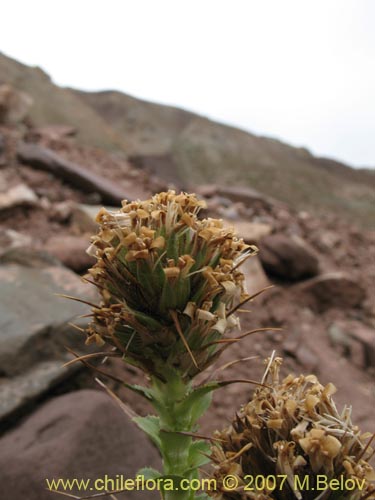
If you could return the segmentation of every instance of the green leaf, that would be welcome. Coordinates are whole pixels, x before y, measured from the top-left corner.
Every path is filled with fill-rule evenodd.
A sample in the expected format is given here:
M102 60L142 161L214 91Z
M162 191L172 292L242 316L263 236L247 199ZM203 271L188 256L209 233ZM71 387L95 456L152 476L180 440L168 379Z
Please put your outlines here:
M211 258L211 262L210 260L209 265L210 266L214 269L218 264L220 260L221 256L221 254L222 253L218 252Z
M203 393L192 403L191 404L191 412L192 422L196 422L202 415L204 415L210 406L212 401L212 393L213 389L209 391L211 392L206 392L204 395Z
M192 246L192 232L189 226L186 229L181 232L181 241L180 248L181 254L191 254Z
M142 386L134 384L130 384L124 383L125 387L131 390L141 396L151 401L153 397L152 394L152 390Z
M170 309L174 309L175 307L175 294L168 281L167 279L164 283L163 289L161 295L159 306L162 313L164 313Z
M156 320L150 316L144 313L137 311L132 311L132 312L136 319L143 325L151 329L152 330L158 331L163 328L162 327L161 323L160 323Z
M138 347L142 347L142 345L138 336L137 337L137 332L132 328L129 326L118 326L116 330L115 331L115 335L117 339L118 339L125 348L125 346L129 347L128 345L131 340L131 344L132 350L133 350Z
M169 236L167 240L167 246L166 250L167 254L167 258L171 258L175 260L175 263L177 263L178 255L176 238L176 234L172 231Z
M152 275L153 282L158 294L160 294L163 288L166 278L161 261L158 258L158 261L154 267Z
M145 480L152 479L157 479L161 477L162 475L162 473L153 468L149 467L146 467L139 470L138 469L137 476L143 476Z
M186 278L182 278L180 276L175 286L176 290L176 303L177 309L183 310L185 308L186 304L187 303L190 296L191 289L190 288L190 279Z
M192 298L191 297L191 301L197 303L195 304L200 304L206 288L207 281L204 277L202 280L202 276L198 276L199 281L198 288L196 289L194 294Z
M160 429L160 422L159 417L153 416L147 416L145 417L136 417L132 419L141 430L145 432L156 445L161 450Z
M194 257L195 263L191 268L191 272L194 272L200 269L204 264L205 259L207 255L207 253L206 244L203 244L201 248Z
M189 450L189 464L192 470L200 467L210 462L210 460L206 455L210 454L210 444L202 440L197 440L192 443Z
M148 262L142 260L136 262L136 276L140 286L142 287L144 293L150 301L152 299L155 292L150 284L151 270Z
M212 397L212 392L221 386L216 382L212 382L208 384L197 388L196 388L191 392L182 400L178 406L178 413L182 415L185 414L190 414L191 424L195 423L206 411L209 407L211 403Z

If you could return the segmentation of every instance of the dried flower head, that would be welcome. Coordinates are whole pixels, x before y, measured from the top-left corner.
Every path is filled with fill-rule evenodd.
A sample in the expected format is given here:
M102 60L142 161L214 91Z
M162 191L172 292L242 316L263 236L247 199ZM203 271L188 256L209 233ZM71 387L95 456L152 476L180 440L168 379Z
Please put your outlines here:
M238 319L234 313L236 306L249 298L244 289L244 276L237 268L243 260L258 250L254 247L249 246L236 236L232 228L224 228L221 220L209 219L200 220L197 216L204 203L193 195L168 191L156 195L147 201L124 202L120 211L112 212L102 209L96 219L100 226L99 233L93 237L88 253L96 257L97 261L93 268L89 270L89 277L99 288L102 300L100 306L93 309L93 320L88 331L88 341L108 342L121 351L127 361L140 367L145 371L163 378L167 366L177 369L183 377L190 378L208 366L215 358L219 349L218 341L226 333L238 325Z
M213 448L212 459L216 465L214 475L217 479L218 491L209 493L215 498L224 500L265 499L342 499L347 498L353 500L375 497L375 472L368 462L372 453L369 443L370 434L361 434L358 427L351 423L351 409L346 407L339 414L331 396L336 390L333 384L322 386L314 375L294 377L290 375L279 383L280 358L267 360L266 374L263 378L264 385L256 389L252 400L242 408L230 427L215 434L221 444ZM260 487L251 491L244 487L250 482L248 476L278 477L278 483L257 481ZM227 474L233 474L238 480L238 488L228 491L223 480ZM327 479L327 484L334 484L339 489L320 489L317 481L319 476ZM280 483L285 476L285 484ZM340 482L330 483L332 479Z

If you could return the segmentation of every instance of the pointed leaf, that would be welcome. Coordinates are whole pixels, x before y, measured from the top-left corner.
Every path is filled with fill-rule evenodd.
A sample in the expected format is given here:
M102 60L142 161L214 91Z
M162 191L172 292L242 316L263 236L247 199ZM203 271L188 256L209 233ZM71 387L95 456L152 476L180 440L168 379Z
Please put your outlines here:
M206 455L210 455L210 444L202 440L197 440L192 443L189 450L189 464L192 469L196 469L210 462L210 459Z
M141 396L151 401L153 398L152 394L152 390L142 386L134 384L130 384L124 383L125 387L131 390Z
M152 317L146 314L139 311L133 311L133 313L137 320L143 325L150 328L151 330L155 330L157 331L161 329L162 327L161 323L160 323Z
M160 435L160 422L158 417L154 416L148 416L144 417L136 417L132 419L140 429L146 433L157 446L160 450L161 444Z
M212 397L212 392L220 387L220 383L216 382L211 382L205 385L196 388L189 394L183 399L179 405L178 412L181 414L187 413L191 415L191 423L195 422L203 415L210 405Z

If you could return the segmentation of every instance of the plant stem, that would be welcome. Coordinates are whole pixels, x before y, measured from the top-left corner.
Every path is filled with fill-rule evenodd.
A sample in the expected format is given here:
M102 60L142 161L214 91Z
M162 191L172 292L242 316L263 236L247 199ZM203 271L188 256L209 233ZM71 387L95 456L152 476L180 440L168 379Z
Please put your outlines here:
M184 491L179 486L179 480L183 478L189 480L198 477L198 471L194 464L190 453L193 442L193 438L180 433L183 432L192 432L196 424L192 415L191 411L181 408L181 403L192 390L191 383L184 382L182 378L174 373L172 374L168 373L167 382L163 383L156 379L152 379L152 390L154 398L153 404L159 414L160 428L159 434L160 444L160 450L163 461L163 471L165 476L174 476L175 480L175 491L164 491L164 500L189 500L194 499L195 495L191 489ZM185 487L189 484L185 481L182 486Z

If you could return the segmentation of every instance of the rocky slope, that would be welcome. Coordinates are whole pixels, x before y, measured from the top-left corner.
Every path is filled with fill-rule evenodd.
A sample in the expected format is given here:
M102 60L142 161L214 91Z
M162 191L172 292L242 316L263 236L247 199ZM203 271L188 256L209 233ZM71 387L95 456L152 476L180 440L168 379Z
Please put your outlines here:
M328 211L342 214L363 225L374 225L374 204L375 174L370 171L354 170L338 162L314 157L305 148L296 148L274 139L254 135L232 127L226 126L186 111L143 101L119 92L111 91L88 93L56 86L43 71L37 68L30 68L0 54L0 83L10 83L22 90L26 90L34 99L34 105L30 112L31 121L38 126L54 123L61 123L78 127L78 141L88 145L121 151L129 157L139 166L166 179L170 183L188 189L196 184L216 182L220 184L247 185L288 203L295 208L313 210L318 213Z
M93 303L97 299L91 285L82 283L81 276L93 262L85 252L91 234L97 229L93 218L102 204L119 205L119 198L143 198L167 187L169 179L150 175L123 156L82 144L67 125L32 127L27 117L29 100L12 89L12 105L0 107L0 435L0 480L6 499L22 500L32 491L30 498L51 499L51 494L45 488L44 477L85 477L124 474L130 477L142 464L159 462L155 452L128 423L122 423L127 417L102 394L86 391L98 387L91 373L74 365L62 366L71 356L65 347L87 351L80 328L86 326L90 306L60 299L56 294L78 295ZM375 317L373 306L375 268L372 250L375 244L375 232L349 223L345 217L327 212L321 217L306 209L302 210L253 189L212 184L194 187L207 202L206 215L225 219L226 223L235 226L242 237L260 248L259 256L248 260L244 268L248 290L255 293L272 284L273 288L257 297L243 314L241 322L243 332L259 327L279 327L282 331L257 333L227 349L217 366L236 360L243 360L218 374L222 379L260 379L265 358L274 350L284 357L283 373L316 373L323 383L333 382L339 390L335 398L339 407L353 404L353 419L363 430L374 431ZM216 392L212 409L202 422L202 430L207 434L226 425L240 405L249 399L253 386L246 384L236 384ZM132 410L144 415L148 410L144 402L123 388L122 384L105 380ZM123 380L140 381L144 375L118 361L106 363L105 369ZM156 498L141 492L133 498ZM73 319L78 331L70 324Z
M2 327L4 361L0 370L4 376L2 388L7 397L7 405L3 404L2 415L8 419L19 412L25 403L60 383L65 371L57 367L66 358L61 339L54 345L54 331L64 332L67 343L72 342L72 328L63 324L75 313L64 307L65 315L56 320L62 310L59 300L50 298L55 291L74 295L83 286L65 266L77 273L83 273L93 263L85 251L91 234L95 231L94 217L103 200L103 188L105 184L106 204L118 205L118 198L148 197L153 192L166 188L166 182L155 177L151 178L125 160L95 148L81 146L65 134L66 128L47 127L25 131L17 126L2 126L0 130L3 145L0 154L0 238L2 267L4 323ZM340 389L338 400L343 403L354 403L356 418L368 426L373 419L374 396L372 387L375 361L375 320L372 302L375 270L371 249L375 243L375 232L368 230L359 230L343 218L330 214L317 218L309 212L296 210L284 203L247 188L234 188L211 185L197 187L196 191L208 201L207 215L224 218L229 225L234 225L245 240L260 247L260 255L246 264L245 270L249 292L256 292L272 283L277 286L255 300L250 313L243 316L243 329L264 326L283 327L285 333L271 333L250 338L227 351L222 362L248 355L258 355L258 361L236 365L228 370L228 376L250 378L259 376L262 366L261 360L275 349L286 358L285 370L317 372L327 383L331 379ZM229 418L238 402L245 400L250 388L236 387L216 397L216 418L209 423L217 425L224 414ZM33 382L34 393L24 383L28 378L27 371L40 374L42 383ZM146 410L136 398L120 393L141 412ZM9 331L19 332L19 344L13 343L9 337ZM43 364L52 361L51 375L43 375ZM112 368L122 376L128 371L120 365ZM86 374L82 383L84 387L91 384L91 375ZM86 186L88 174L97 184ZM14 309L12 296L19 297ZM27 350L35 342L39 349Z

